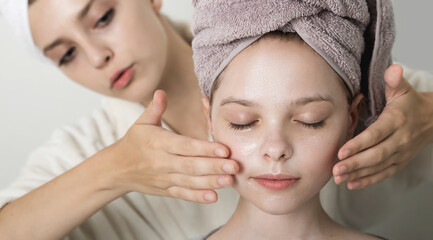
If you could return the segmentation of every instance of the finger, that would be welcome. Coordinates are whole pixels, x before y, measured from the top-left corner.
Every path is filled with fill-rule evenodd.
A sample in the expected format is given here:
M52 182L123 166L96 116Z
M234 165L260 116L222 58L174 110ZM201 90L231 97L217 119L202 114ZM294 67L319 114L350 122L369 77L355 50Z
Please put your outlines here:
M396 164L397 159L399 158L399 154L394 154L384 161L382 161L376 165L375 166L363 168L346 174L344 174L348 176L343 176L341 177L347 181L351 181L360 179L367 176L373 175L379 173L383 171L393 164Z
M177 186L174 186L167 189L167 190L171 197L172 197L188 201L200 203L212 203L217 201L218 197L217 193L215 191L211 190L193 190Z
M354 138L347 142L339 151L338 156L340 160L342 160L354 155L377 144L381 142L388 137L397 130L397 124L393 120L391 114L387 114L386 112L382 112L382 113L376 121L366 129Z
M220 143L201 140L196 139L184 136L172 134L167 133L170 138L171 144L166 144L166 151L171 154L186 156L205 157L222 157L224 158L230 156L230 150L224 145Z
M200 176L190 176L182 174L170 174L170 180L172 184L178 186L194 190L216 189L228 187L233 184L233 175L222 175Z
M393 164L381 172L376 174L364 177L355 181L348 182L347 186L349 190L359 189L375 184L376 184L386 179L395 174L398 170L399 169L397 164Z
M396 64L392 64L386 71L384 75L385 81L386 82L385 89L385 93L387 104L387 105L391 103L393 99L395 99L400 96L404 94L412 88L408 81L406 81L403 77L403 70L401 66Z
M135 124L141 124L154 125L161 126L161 122L162 116L164 113L167 107L167 97L165 92L161 90L157 90L154 94L153 99L149 104L144 112L138 119Z
M387 108L385 108L383 112L379 116L378 120L363 132L345 144L343 146L339 151L338 156L340 160L347 158L356 154L364 149L368 148L375 145L393 132L396 124L393 125L393 118L391 114L386 118ZM387 69L384 76L386 83L385 89L387 102L387 106L395 99L400 96L406 93L412 88L408 81L407 81L402 77L403 71L402 67L400 65L394 64ZM376 126L381 125L383 126Z
M340 162L334 165L333 170L333 175L340 175L352 172L361 169L365 168L372 167L384 161L390 157L395 152L397 144L395 142L399 140L393 138L394 135L392 135L386 139L375 146L370 148Z
M214 158L191 157L176 156L174 160L166 163L170 165L165 166L169 169L168 171L176 173L180 173L192 176L212 175L225 174L235 174L239 172L239 165L236 161L228 159Z

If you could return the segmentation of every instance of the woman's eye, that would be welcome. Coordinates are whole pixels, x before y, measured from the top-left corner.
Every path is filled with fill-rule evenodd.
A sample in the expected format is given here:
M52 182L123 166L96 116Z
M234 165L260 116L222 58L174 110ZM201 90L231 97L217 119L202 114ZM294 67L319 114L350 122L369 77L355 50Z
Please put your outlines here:
M322 121L314 123L308 123L300 121L296 121L300 124L305 127L310 128L317 129L321 128L325 125L325 121L323 119Z
M245 124L239 124L231 123L230 121L229 126L229 127L235 130L244 130L250 128L255 125L258 121L259 120L255 120L255 121Z
M75 56L75 52L76 48L75 47L71 47L62 57L59 62L59 66L65 65L66 64L73 60L74 56Z
M115 9L111 8L97 21L94 27L94 28L98 28L103 27L109 24L112 19L114 15L114 10Z

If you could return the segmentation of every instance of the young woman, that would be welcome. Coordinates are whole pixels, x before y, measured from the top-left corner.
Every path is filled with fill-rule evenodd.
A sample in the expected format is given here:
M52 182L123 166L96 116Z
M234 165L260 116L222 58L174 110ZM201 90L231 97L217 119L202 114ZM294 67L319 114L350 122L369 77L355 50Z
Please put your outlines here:
M22 176L9 188L1 193L0 235L9 239L58 239L68 234L73 238L110 239L116 236L120 239L140 238L159 239L170 239L179 234L184 236L226 218L231 210L221 211L224 207L194 206L186 202L153 196L168 196L203 203L213 203L218 199L214 189L230 186L232 182L231 174L236 173L238 166L234 160L225 159L230 151L223 145L209 142L205 118L202 112L201 96L193 68L191 47L173 28L160 13L161 1L77 0L58 1L54 0L38 0L34 1L11 1L2 5L2 12L8 7L20 9L20 4L27 9L34 48L74 81L98 93L128 101L111 100L93 116L81 122L76 126L70 126L56 132L50 142L33 154ZM156 89L162 89L168 94L168 102L159 100L152 106L150 102ZM219 212L214 222L200 222L200 216L206 211ZM148 106L148 110L139 118L135 111L143 112L143 106ZM160 128L164 111L164 128ZM184 213L178 212L183 207ZM189 220L180 221L181 217Z
M231 174L236 173L240 167L235 161L228 159L229 149L221 144L208 142L206 120L199 100L201 96L193 70L191 47L178 35L159 11L161 0L132 0L128 1L112 0L34 0L2 0L0 8L2 15L13 22L14 27L32 50L47 57L74 81L90 89L112 97L95 114L76 125L63 128L55 132L49 142L31 155L29 162L16 182L0 193L0 235L9 239L57 239L67 235L69 239L174 239L194 236L201 232L215 228L225 222L232 211L237 194L220 192L217 205L198 205L180 201L176 198L203 203L213 203L218 199L213 189L230 186L233 180ZM418 93L411 91L402 97L404 104L410 101L423 105ZM413 108L398 107L394 107L407 115L414 114ZM423 122L408 122L403 125L408 128ZM158 92L153 96L155 89L163 89L168 95ZM408 133L406 128L398 128L397 132ZM146 105L146 112L139 118ZM168 196L174 198L162 198L157 196ZM204 218L211 214L213 219ZM398 76L392 79L403 80ZM408 95L413 97L404 99Z

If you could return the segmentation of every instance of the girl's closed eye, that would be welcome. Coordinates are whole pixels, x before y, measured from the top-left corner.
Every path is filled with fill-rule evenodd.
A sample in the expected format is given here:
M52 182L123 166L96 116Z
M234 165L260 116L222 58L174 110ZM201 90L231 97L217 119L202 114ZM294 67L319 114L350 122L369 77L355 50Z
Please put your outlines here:
M332 114L332 108L327 107L330 105L325 105L318 109L317 108L312 108L301 113L295 114L295 116L293 119L294 122L302 127L314 129L318 129L322 128L326 125L326 121Z
M259 120L255 120L255 121L250 122L246 124L240 124L229 122L229 127L235 130L245 130L250 128L254 126L258 121Z
M298 123L304 127L310 128L317 129L321 128L325 126L325 120L324 120L317 122L305 122L297 120L294 120Z

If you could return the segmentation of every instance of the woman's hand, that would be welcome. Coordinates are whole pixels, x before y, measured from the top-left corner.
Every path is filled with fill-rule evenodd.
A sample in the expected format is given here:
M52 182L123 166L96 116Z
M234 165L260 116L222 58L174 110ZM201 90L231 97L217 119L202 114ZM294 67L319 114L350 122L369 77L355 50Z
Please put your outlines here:
M403 71L402 67L398 65L391 65L385 73L386 88L385 91L387 104L383 111L375 122L364 131L348 142L339 150L338 156L341 161L333 167L334 180L338 185L348 180L348 189L359 189L382 181L396 173L399 170L405 167L418 152L427 144L433 141L433 102L432 93L419 93L402 77Z
M153 195L167 196L202 203L209 203L217 201L217 194L213 189L231 186L233 182L232 174L236 174L240 166L233 160L226 159L229 155L229 149L222 144L194 139L176 134L161 127L161 118L166 109L167 103L167 98L164 91L155 91L154 98L145 111L128 131L123 138L113 145L112 169L115 170L114 179L110 184L128 191L136 191Z

